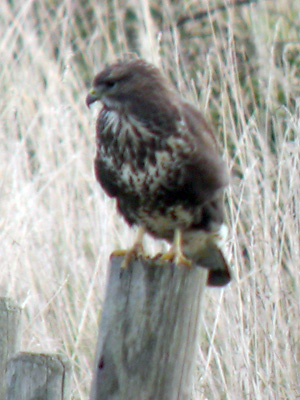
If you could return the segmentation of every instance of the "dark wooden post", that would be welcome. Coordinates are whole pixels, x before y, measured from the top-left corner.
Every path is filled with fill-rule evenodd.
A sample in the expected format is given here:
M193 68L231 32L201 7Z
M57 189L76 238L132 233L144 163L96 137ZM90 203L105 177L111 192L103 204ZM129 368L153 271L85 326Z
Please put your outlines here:
M92 387L90 400L190 400L192 383L200 325L201 301L207 278L207 271L200 268L189 268L172 265L159 265L156 261L146 260L132 262L129 268L125 270L120 268L122 257L111 258L110 274L107 286L107 291L101 317Z
M0 298L0 399L3 399L5 395L5 376L6 364L9 358L13 355L20 350L22 333L21 326L21 315L22 311L21 307L17 305L15 301L9 298Z

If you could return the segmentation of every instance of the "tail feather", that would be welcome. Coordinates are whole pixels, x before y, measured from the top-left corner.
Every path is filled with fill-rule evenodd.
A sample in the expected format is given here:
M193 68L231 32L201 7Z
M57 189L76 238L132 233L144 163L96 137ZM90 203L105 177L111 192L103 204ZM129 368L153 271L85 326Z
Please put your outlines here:
M200 259L198 262L200 267L208 268L209 270L208 278L207 283L208 286L224 286L228 284L231 280L231 275L230 268L221 250L216 247L211 253L209 258L205 258L204 260Z
M216 236L210 235L194 237L194 240L187 243L186 244L183 249L185 254L191 259L192 259L197 266L208 269L209 271L207 285L210 286L218 286L218 287L227 285L231 279L231 275L230 268L226 260L222 250L223 244L216 240Z
M230 268L220 248L217 247L216 243L210 242L198 256L195 261L199 267L207 268L209 271L207 285L210 286L224 286L228 284L231 279L231 275Z
M230 268L226 259L223 250L225 251L226 247L226 240L228 229L224 223L216 229L210 232L206 232L202 230L195 230L185 231L183 237L183 253L189 258L198 266L209 270L207 285L210 286L218 286L218 287L227 285L231 279L231 273Z

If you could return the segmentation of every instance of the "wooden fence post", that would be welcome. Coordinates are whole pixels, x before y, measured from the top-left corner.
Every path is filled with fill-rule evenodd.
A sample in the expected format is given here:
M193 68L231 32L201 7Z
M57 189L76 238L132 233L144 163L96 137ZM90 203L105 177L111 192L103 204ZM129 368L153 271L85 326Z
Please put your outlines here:
M95 400L189 400L191 396L192 380L196 355L197 341L199 337L201 302L207 278L207 271L200 268L189 268L172 265L160 265L154 260L133 261L128 269L120 269L122 257L111 258L110 273L101 318L90 399Z
M41 354L20 352L10 359L7 366L7 389L6 400L69 400L71 392L71 363L66 357L54 354Z
M13 355L20 350L21 342L21 317L22 309L15 302L15 301L9 298L0 298L0 399L3 399L5 395L5 374L6 364L9 358Z

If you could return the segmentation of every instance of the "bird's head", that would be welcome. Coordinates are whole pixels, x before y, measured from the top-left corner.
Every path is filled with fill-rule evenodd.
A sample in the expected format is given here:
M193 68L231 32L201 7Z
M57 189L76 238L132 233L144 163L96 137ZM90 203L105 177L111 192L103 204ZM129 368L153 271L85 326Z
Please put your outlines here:
M137 105L144 108L151 107L151 105L157 98L157 96L170 97L170 86L168 82L156 67L142 60L138 59L139 60L121 61L111 65L95 76L92 87L86 99L87 107L98 100L110 109L119 110L134 111Z

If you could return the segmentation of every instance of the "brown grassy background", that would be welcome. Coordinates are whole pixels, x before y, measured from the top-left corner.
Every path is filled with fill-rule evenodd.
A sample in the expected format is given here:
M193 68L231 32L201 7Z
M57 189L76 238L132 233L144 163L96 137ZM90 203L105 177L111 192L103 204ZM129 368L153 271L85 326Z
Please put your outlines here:
M299 341L300 317L299 269L300 261L299 231L300 215L299 203L300 63L300 1L294 0L260 1L213 12L214 8L225 3L220 1L96 0L42 0L2 0L0 10L0 263L0 296L12 296L24 306L23 349L33 351L58 351L71 357L74 367L74 399L85 399L89 389L98 318L103 300L109 255L113 249L130 246L135 235L115 213L113 202L105 197L95 181L93 171L95 115L85 107L85 97L95 72L125 52L134 52L160 66L186 98L198 104L212 125L225 150L225 157L233 176L227 199L227 212L230 235L228 245L236 280L225 290L207 289L194 390L194 399L295 399L300 397ZM161 245L148 239L148 250L154 253ZM193 18L200 9L213 11L200 19ZM176 26L184 15L188 20Z

